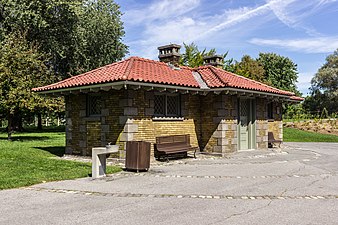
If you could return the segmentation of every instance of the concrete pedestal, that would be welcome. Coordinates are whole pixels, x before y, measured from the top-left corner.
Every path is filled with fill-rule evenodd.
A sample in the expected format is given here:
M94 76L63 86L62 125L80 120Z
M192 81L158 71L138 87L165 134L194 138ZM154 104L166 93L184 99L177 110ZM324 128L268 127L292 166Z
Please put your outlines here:
M103 147L92 148L92 177L93 179L98 178L105 176L106 176L106 155L112 153L118 152L119 146L117 145L111 145L109 148Z

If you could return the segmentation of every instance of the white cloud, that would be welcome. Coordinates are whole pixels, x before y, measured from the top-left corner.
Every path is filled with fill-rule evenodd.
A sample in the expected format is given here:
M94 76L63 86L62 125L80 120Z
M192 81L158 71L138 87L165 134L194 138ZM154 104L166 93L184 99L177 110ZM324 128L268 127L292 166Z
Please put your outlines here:
M298 88L305 96L309 94L310 90L309 89L311 85L311 80L314 74L314 72L302 72L304 73L299 73L299 75L297 85Z
M271 46L276 47L285 48L291 51L295 51L309 53L330 53L337 49L338 47L338 36L333 36L335 37L321 37L315 38L293 39L286 40L282 39L263 39L255 38L250 40L250 43L258 45L267 46Z
M313 0L309 1L297 0L267 0L270 8L276 17L283 23L290 28L304 30L308 34L312 36L316 36L320 35L314 28L309 25L304 23L303 20L308 17L309 17L325 7L330 4L338 0Z
M147 8L127 11L123 17L126 23L139 24L146 22L147 23L158 20L168 20L168 19L183 15L194 9L200 5L200 0L183 0L185 1L177 0L164 0L160 1L156 1L149 5Z

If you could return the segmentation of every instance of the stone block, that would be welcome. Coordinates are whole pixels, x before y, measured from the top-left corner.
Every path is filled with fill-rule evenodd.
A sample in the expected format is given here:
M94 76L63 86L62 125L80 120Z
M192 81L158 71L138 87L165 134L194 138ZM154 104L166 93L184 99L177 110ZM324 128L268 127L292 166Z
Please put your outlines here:
M119 106L122 107L131 107L133 102L133 100L131 99L120 99L119 102Z
M65 153L68 154L72 154L73 152L72 147L68 146L65 148Z
M239 138L235 137L231 139L231 143L236 144L237 144L238 139Z
M109 109L102 109L101 111L101 115L104 116L109 116Z
M217 153L222 153L229 152L230 151L230 147L226 145L224 146L215 146L213 147L213 151Z
M227 138L218 138L217 141L217 145L222 146L228 145L229 143Z
M72 126L72 119L71 118L67 118L66 121L67 126Z
M213 108L216 109L221 109L222 107L222 102L214 102L213 104Z
M258 143L262 142L262 137L261 136L257 136L256 139L257 144Z
M228 102L230 100L229 95L222 94L221 98L223 102Z
M135 93L137 93L133 90L128 90L127 93L128 98L130 99L134 99L135 97Z
M212 137L217 138L225 138L226 134L226 132L224 131L215 131L212 136Z
M86 148L87 146L86 141L80 140L79 143L79 147L82 148Z
M154 108L145 108L145 115L148 116L153 116L154 114Z
M128 119L128 117L126 116L119 116L119 124L122 125L126 123Z
M220 123L217 128L218 131L224 131L228 130L228 124L222 123Z
M232 109L231 112L231 116L235 118L237 117L237 110L236 109Z
M153 100L154 98L154 92L148 92L150 91L146 92L145 93L145 99L148 100Z
M231 124L231 130L236 131L237 131L237 124Z
M84 133L86 132L86 126L84 125L80 125L79 128L79 132Z
M110 130L110 126L108 125L101 125L101 132L109 132Z
M106 124L106 118L105 117L101 117L101 124Z
M138 114L138 109L134 107L125 107L124 110L124 115L127 116L137 116Z
M224 109L218 109L217 114L218 112L218 116L223 117L226 115L226 110Z
M101 133L101 146L105 146L108 142L106 139L106 134L105 133Z
M138 125L136 124L126 124L124 127L124 132L130 133L134 133L138 132Z
M132 141L134 138L134 134L133 133L129 133L123 132L120 136L120 141Z
M189 111L187 110L181 110L181 116L184 117L189 115Z
M80 110L79 113L79 117L86 117L87 115L86 110Z
M71 140L72 138L72 133L70 132L66 132L66 140Z
M222 123L223 117L213 117L213 123L215 124L219 124L221 121Z
M268 140L268 136L263 136L263 142L267 142Z

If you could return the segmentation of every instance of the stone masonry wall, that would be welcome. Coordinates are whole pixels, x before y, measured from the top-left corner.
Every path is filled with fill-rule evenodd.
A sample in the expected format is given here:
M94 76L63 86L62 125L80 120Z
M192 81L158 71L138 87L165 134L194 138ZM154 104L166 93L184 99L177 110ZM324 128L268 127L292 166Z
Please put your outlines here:
M203 129L203 133L207 130L213 132L211 136L207 145L206 151L217 153L224 155L227 153L233 152L237 150L237 96L225 95L226 94L214 95L210 94L210 96L206 96L204 100L206 106L208 102L213 103L212 107L205 107L205 114L203 117L203 121L205 128ZM212 119L212 125L208 124L205 124L206 118Z
M267 114L267 110L266 99L258 98L256 100L256 138L257 148L260 149L267 149L268 145L268 127Z
M99 91L102 101L101 115L97 116L87 116L86 103L87 94L83 93L66 96L66 153L70 154L91 155L91 150L93 147L104 146L109 142L120 146L119 153L114 156L124 159L125 155L125 142L135 140L142 140L154 143L157 136L173 135L178 134L190 134L191 145L199 147L201 151L217 153L224 155L230 152L237 151L237 96L209 93L205 96L203 95L181 94L181 106L182 118L178 118L171 120L167 120L153 117L154 113L154 91L147 91L143 89L133 90L122 90ZM262 149L267 148L267 137L268 127L277 133L276 138L282 133L281 120L277 120L281 115L276 113L276 121L268 125L267 119L266 100L262 99L257 99L257 118L256 122L257 142L257 147ZM153 154L153 144L152 146L152 156Z
M282 104L278 102L273 102L273 120L268 120L268 131L273 133L275 139L283 140L283 131L282 112Z

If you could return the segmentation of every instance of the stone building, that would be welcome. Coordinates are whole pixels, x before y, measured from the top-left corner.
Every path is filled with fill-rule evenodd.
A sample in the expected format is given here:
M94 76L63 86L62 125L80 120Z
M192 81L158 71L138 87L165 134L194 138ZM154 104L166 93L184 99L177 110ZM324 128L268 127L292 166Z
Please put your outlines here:
M258 149L266 149L268 145L268 132L272 131L277 139L283 139L282 114L282 102L299 102L303 98L296 97L294 93L277 89L264 84L226 71L220 68L221 62L219 56L206 58L206 65L196 68L178 66L180 45L173 45L159 47L159 61L152 60L136 57L132 57L47 86L32 89L42 94L65 95L66 109L66 154L90 155L92 147L104 146L109 142L120 145L119 157L123 158L125 154L125 142L133 140L143 140L154 143L157 136L180 134L190 134L191 144L199 147L200 151L225 155L239 150Z

